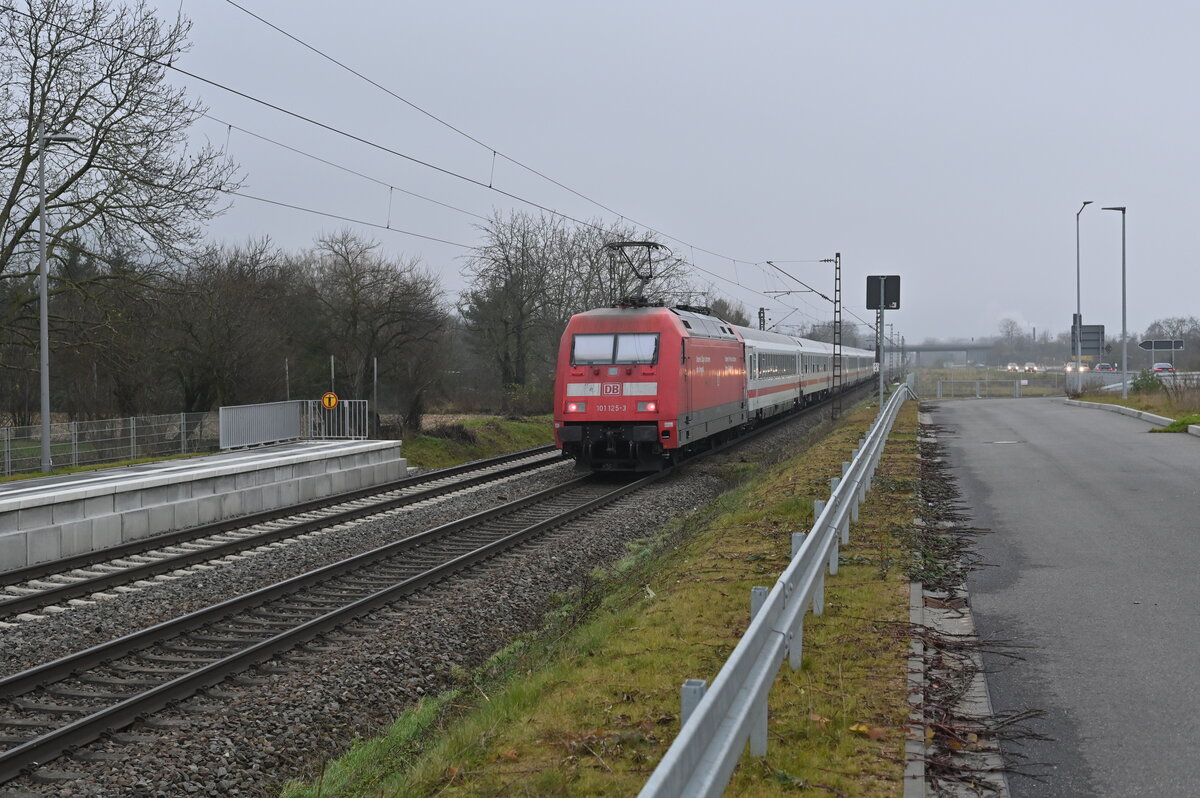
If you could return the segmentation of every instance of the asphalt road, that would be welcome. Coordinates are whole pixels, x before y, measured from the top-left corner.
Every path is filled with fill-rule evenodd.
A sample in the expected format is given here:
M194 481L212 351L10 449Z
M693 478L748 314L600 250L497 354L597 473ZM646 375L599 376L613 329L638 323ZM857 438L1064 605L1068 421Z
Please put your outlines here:
M1200 796L1200 438L1185 434L1150 434L1148 423L1104 411L1069 407L1057 399L991 399L935 403L933 421L946 427L942 436L974 525L992 530L980 536L979 549L985 565L968 580L971 602L981 638L1008 641L1017 659L985 654L989 688L995 711L1045 710L1046 717L1029 725L1052 741L1029 740L1006 746L1006 764L1039 777L1008 776L1013 796Z

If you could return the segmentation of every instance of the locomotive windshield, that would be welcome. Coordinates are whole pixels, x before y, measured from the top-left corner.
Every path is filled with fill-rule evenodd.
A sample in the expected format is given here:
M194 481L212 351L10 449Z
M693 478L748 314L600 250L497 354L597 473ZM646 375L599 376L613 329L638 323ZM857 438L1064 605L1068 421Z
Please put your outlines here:
M659 337L658 333L638 333L634 334L576 334L573 339L572 356L572 363L576 365L652 364L657 363Z

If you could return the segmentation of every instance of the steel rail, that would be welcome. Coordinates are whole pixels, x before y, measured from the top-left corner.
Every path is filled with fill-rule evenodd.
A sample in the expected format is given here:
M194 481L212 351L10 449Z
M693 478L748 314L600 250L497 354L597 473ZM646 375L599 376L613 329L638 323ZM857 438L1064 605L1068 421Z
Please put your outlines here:
M555 516L536 523L387 588L273 636L174 679L0 753L0 783L6 782L64 753L215 684L236 673L387 604L491 558L538 535L602 507L667 475L665 470L629 483ZM395 554L401 545L415 543L410 538L188 615L0 680L0 695L11 698L86 669L225 618L236 611L300 591L336 573L348 572ZM417 537L443 536L458 529L537 503L594 479L588 476L429 531Z
M326 527L359 519L545 466L552 458L522 464L374 503L287 525L235 540L218 543L181 554L167 556L92 577L80 577L59 586L22 596L0 592L0 617L8 616L95 593L115 586L127 584L223 557L280 540L299 536ZM222 531L198 534L196 529L186 530L194 534L181 542L191 542L237 529L317 510L325 510L345 502L356 501L418 484L404 480L408 484L392 483L386 488L342 494L344 500L333 503L325 502L320 507L300 506L287 513L271 512L268 519L244 515L237 524L222 523ZM160 543L152 547L143 547L137 554L144 554L180 544ZM455 475L442 472L430 472L438 475L422 481L429 482ZM111 556L92 563L90 567L122 559ZM75 569L61 568L50 573L64 575Z
M387 604L492 557L551 528L566 523L673 473L674 467L644 477L547 520L541 521L411 578L210 663L186 675L171 680L6 751L0 754L0 783L4 783L64 753L214 685L233 674ZM524 498L427 531L285 581L93 647L0 680L0 698L16 697L83 671L228 618L235 613L300 592L326 580L400 553L403 547L417 547L424 542L526 507L592 480L591 474ZM711 447L708 452L697 453L699 457L728 449L825 406L827 400L759 427L749 434ZM697 458L690 458L679 465L686 466Z
M456 466L434 470L371 487L335 494L306 502L167 533L77 555L0 572L0 587L17 584L50 575L62 573L191 541L197 538L218 535L251 525L268 522L349 502L356 501L376 495L495 466L511 461L554 451L554 445L546 445L470 462Z
M67 656L0 679L0 698L16 696L37 688L43 683L53 681L162 640L193 630L241 611L315 586L325 581L473 526L541 502L580 486L592 480L589 474L516 500L422 532L256 590L92 647Z

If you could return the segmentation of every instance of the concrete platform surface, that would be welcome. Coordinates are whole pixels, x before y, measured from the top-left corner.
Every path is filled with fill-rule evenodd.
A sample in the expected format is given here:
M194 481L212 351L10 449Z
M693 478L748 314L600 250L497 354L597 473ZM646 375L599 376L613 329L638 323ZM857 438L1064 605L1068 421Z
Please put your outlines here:
M68 475L37 478L0 485L0 572L116 545L134 540L401 479L408 472L399 441L323 441L296 443Z

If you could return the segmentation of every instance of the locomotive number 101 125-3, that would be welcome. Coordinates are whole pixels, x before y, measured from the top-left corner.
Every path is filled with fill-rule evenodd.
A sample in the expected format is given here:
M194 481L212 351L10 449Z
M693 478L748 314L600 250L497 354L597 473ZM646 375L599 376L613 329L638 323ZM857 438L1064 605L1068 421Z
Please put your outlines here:
M628 404L602 404L594 407L597 412L628 412Z

